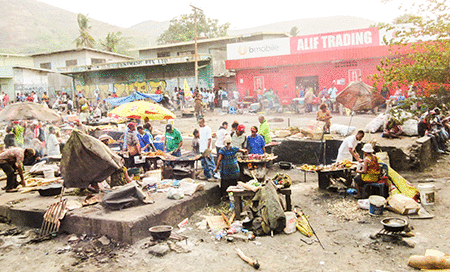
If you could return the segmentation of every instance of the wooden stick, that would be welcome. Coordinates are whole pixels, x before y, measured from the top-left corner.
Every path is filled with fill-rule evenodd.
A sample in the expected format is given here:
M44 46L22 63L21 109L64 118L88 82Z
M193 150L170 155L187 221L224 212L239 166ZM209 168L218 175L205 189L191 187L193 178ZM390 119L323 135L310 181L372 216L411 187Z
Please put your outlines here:
M220 212L222 217L229 228L231 224L230 223L227 218L224 214L223 212Z
M236 248L237 253L241 259L248 263L249 264L256 269L258 269L260 268L260 264L256 261L255 261L252 259L246 256L242 251L243 250L237 249Z

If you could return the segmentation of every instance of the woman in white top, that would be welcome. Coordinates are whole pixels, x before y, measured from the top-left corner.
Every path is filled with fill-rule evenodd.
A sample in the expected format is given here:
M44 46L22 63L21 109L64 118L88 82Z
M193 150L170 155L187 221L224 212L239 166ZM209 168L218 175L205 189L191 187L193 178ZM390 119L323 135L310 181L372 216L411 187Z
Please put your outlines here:
M224 121L218 131L216 135L217 137L217 139L215 143L217 154L219 154L219 150L226 145L224 143L225 136L229 134L228 130L227 132L228 124L226 121Z

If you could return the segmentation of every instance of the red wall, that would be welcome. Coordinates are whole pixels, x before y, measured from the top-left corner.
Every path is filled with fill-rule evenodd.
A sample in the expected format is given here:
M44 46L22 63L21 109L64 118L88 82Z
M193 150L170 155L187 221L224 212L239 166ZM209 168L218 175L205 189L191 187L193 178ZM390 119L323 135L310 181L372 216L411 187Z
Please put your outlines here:
M377 73L376 67L380 59L361 59L353 61L353 66L342 65L342 61L337 63L333 62L303 64L286 66L279 66L270 68L248 69L238 71L236 75L236 86L241 95L245 95L245 90L249 90L249 94L253 96L254 86L254 77L264 77L264 88L268 89L272 88L279 93L280 98L289 98L291 99L296 97L295 90L296 77L314 76L318 76L319 86L319 90L325 88L329 89L335 80L345 79L344 85L334 84L339 92L349 84L349 70L359 70L361 75L360 80L370 85L373 83L366 78L370 75Z

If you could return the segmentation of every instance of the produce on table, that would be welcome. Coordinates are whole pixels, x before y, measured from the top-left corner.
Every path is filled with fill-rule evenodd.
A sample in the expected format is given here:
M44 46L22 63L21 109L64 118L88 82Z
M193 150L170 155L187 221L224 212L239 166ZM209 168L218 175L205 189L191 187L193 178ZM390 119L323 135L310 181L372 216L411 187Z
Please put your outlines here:
M292 185L292 181L290 177L286 174L282 173L276 173L276 174L272 179L273 182L277 185L281 185L284 187L282 188L287 188L291 186Z
M330 165L324 166L308 165L307 163L298 168L303 171L330 171L339 170L345 168L349 168L353 167L353 163L351 161L347 160L344 160L340 162L336 162Z

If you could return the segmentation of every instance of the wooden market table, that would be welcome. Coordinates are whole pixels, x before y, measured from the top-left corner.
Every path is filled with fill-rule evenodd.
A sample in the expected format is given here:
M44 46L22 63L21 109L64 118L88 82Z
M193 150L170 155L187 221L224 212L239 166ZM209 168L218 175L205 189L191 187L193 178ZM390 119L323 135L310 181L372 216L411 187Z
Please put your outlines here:
M334 170L324 170L316 171L318 175L318 181L319 189L327 189L330 184L331 183L330 178L338 178L342 177L346 180L346 184L344 185L350 186L352 183L352 172L356 170L356 167L353 167L349 168L345 168Z

